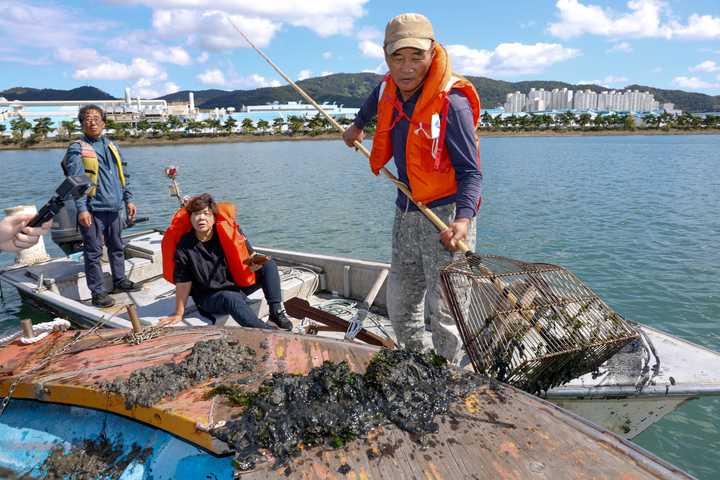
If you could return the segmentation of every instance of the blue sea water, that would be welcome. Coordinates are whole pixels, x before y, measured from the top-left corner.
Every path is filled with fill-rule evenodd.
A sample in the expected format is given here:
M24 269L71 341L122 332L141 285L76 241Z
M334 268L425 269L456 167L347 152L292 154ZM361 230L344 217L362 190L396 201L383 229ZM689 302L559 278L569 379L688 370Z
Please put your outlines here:
M619 314L720 352L720 154L720 135L670 135L664 136L481 138L480 145L484 177L483 200L479 216L477 251L519 259L559 264L569 270ZM395 189L390 183L372 176L365 157L337 141L286 141L270 142L123 148L140 216L151 216L151 221L135 229L165 228L177 208L162 172L167 165L178 165L180 187L188 194L211 192L218 201L234 202L239 208L239 221L252 244L377 260L389 260ZM702 398L685 405L634 440L638 444L702 480L720 477L720 399ZM25 204L43 205L62 180L59 164L64 152L60 150L0 151L0 190L3 207ZM0 304L0 334L16 330L20 319L50 320L48 315L21 303L16 292L5 283ZM12 263L12 254L1 253L0 266ZM48 252L59 257L62 252L48 241Z

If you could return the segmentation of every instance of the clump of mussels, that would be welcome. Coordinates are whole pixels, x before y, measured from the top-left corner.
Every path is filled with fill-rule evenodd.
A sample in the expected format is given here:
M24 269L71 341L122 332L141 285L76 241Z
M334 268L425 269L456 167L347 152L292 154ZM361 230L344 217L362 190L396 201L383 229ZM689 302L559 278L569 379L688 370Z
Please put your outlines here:
M246 345L231 345L223 339L214 339L196 343L188 356L179 364L171 363L136 369L128 378L118 377L111 383L104 381L101 386L104 390L116 393L124 397L126 409L130 410L135 405L149 408L160 398L171 397L201 382L230 373L253 372L257 370L258 361L247 357L256 355L255 351Z
M257 392L248 392L239 387L221 385L207 393L207 397L222 394L245 408L242 419L226 426L229 433L226 440L235 446L238 459L233 465L244 470L254 469L260 447L269 449L277 459L274 468L278 468L300 453L299 444L311 445L326 442L330 447L338 448L350 439L365 436L381 425L392 423L417 436L423 447L430 444L427 434L438 432L438 425L434 420L435 415L446 413L455 398L468 396L478 390L483 382L481 378L469 373L454 375L448 368L444 368L445 360L431 351L428 355L415 350L389 350L384 347L368 366L364 375L352 372L346 360L338 364L328 361L303 376L277 372L264 381Z

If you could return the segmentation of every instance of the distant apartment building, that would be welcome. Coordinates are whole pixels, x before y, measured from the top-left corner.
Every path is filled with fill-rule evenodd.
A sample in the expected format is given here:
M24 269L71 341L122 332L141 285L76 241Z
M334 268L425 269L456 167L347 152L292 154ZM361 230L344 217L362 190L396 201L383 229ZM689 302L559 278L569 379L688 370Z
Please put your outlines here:
M527 96L518 91L514 93L507 94L506 99L506 103L504 104L504 108L505 112L518 112L525 111L527 106Z
M568 110L572 109L573 95L574 94L573 90L568 90L566 87L561 90L557 89L553 89L551 93L551 108L558 110Z
M546 91L542 88L538 89L531 88L530 92L526 95L518 91L507 95L504 107L505 112L528 112L548 110L599 110L622 111L656 111L660 109L660 103L654 100L653 94L636 90L632 91L619 92L614 90L597 93L589 89L575 92L566 88Z

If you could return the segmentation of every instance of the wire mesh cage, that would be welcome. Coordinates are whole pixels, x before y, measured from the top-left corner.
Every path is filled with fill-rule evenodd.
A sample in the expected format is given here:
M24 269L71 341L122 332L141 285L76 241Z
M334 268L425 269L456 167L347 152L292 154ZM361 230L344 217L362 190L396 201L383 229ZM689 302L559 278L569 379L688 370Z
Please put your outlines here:
M637 337L637 333L584 285L565 269L556 265L524 262L497 256L473 254L450 264L440 274L441 283L447 300L458 327L468 355L476 372L491 376L531 393L536 393L567 382L581 375L591 372Z

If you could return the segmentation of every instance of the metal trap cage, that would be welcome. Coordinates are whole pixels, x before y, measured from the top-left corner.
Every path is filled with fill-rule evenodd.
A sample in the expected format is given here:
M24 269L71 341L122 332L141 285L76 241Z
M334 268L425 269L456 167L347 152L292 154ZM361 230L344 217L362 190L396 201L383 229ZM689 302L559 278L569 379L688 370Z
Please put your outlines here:
M584 285L565 269L556 265L526 262L490 255L472 254L447 266L440 275L443 290L459 330L468 355L476 372L485 374L529 392L536 393L567 382L574 378L592 371L636 338L638 334Z

